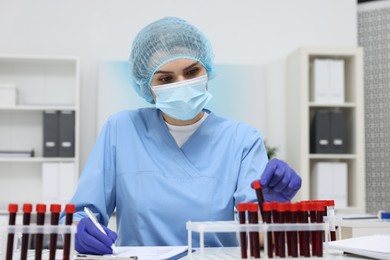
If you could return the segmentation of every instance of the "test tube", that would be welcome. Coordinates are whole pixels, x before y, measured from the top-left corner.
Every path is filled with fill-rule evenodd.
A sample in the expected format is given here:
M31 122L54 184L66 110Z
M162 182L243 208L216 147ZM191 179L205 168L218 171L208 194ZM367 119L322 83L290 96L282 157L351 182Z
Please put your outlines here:
M336 236L335 219L334 221L335 213L334 208L335 204L334 200L328 200L327 203L327 215L330 227L330 239L331 241L335 241L336 240Z
M59 215L61 211L61 205L59 204L52 204L50 205L51 219L51 225L55 226L58 225L59 219ZM54 233L50 234L50 245L49 260L55 260L56 249L57 245L57 233Z
M73 221L73 215L75 211L75 205L73 204L67 204L65 207L65 211L66 215L65 224L67 225L71 225ZM69 234L64 234L63 260L69 260L70 254L70 243L71 235Z
M247 236L246 232L240 232L240 236L241 254L241 258L243 259L247 259ZM237 209L239 216L239 223L241 224L245 224L246 222L246 218L247 204L245 203L238 203L237 205Z
M291 242L292 244L291 236L291 232L293 231L286 231L287 245L287 254L288 256L292 256L292 247ZM285 223L290 223L291 225L291 219L292 215L291 214L290 207L291 203L288 202L284 204L286 204L285 219Z
M263 207L263 213L264 217L263 222L265 222L269 224L272 223L271 214L273 208L273 204L269 202L264 202ZM268 258L273 258L273 245L272 232L268 231L267 232L267 244Z
M258 202L258 207L259 207L262 218L263 223L264 222L263 209L264 198L262 190L262 186L260 180L256 180L252 182L251 186L254 190L255 189Z
M310 257L310 248L309 235L309 231L299 231L299 240L300 256L309 257ZM298 219L299 223L308 223L308 214L309 206L307 203L301 202L299 204L300 209Z
M7 239L6 260L12 260L13 256L14 238L14 233L9 233ZM16 219L16 214L18 210L18 204L10 204L8 205L9 219L9 226L11 226L15 225Z
M278 233L278 239L279 253L279 257L284 258L286 257L285 246L285 232L284 231L274 232L277 233ZM285 223L285 215L287 203L278 203L276 208L278 215L278 223L282 224Z
M322 239L324 232L325 231L317 231L316 234L316 256L321 257L323 256L323 244ZM316 222L319 223L323 223L323 216L325 211L324 209L324 205L326 205L322 202L317 202L316 205L317 208L316 213Z
M35 259L37 260L41 260L42 258L43 238L43 233L38 233L36 234L35 253ZM46 209L46 205L44 204L38 204L36 205L37 219L37 225L44 225Z
M295 258L296 257L298 257L298 250L297 231L293 231L290 233L291 241L291 256ZM290 206L291 218L291 222L289 223L296 224L298 221L298 216L299 204L297 203L291 203Z
M29 237L29 233L23 233L22 235L21 254L21 260L26 260L27 258L28 247ZM31 216L32 208L32 204L24 204L23 207L23 225L27 226L30 225Z
M278 213L276 209L277 209L278 202L272 202L273 209L272 210L272 219L273 223L279 223L279 218ZM275 254L276 256L280 256L279 251L280 247L279 246L279 233L277 232L273 232L274 236L274 244Z
M259 236L259 232L255 232L251 231L250 234L250 238L252 247L253 257L256 258L260 258L260 247ZM250 218L249 219L251 224L258 224L258 214L259 208L258 204L254 203L248 203L248 213L250 216Z
M316 202L312 201L308 201L307 204L309 205L310 223L316 223L316 211L317 207ZM315 231L311 231L310 234L311 247L312 251L312 256L315 256L317 253L317 247L318 249L316 236L317 232Z

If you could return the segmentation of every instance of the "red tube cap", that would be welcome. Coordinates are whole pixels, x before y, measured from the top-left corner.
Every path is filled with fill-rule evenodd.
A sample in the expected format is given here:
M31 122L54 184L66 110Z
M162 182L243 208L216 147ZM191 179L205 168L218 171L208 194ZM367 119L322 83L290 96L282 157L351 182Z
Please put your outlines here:
M67 204L65 207L65 212L68 213L74 213L75 211L75 204Z
M32 211L32 204L24 204L23 207L23 212L26 213L31 213Z
M237 206L237 211L240 212L245 212L247 209L247 203L238 203Z
M327 202L327 206L333 206L334 208L335 204L334 200L328 200Z
M291 203L290 206L290 211L293 212L297 212L299 209L299 204L297 203Z
M273 203L271 202L264 202L263 205L263 211L272 211L273 209Z
M259 208L257 203L255 203L251 202L253 203L248 203L247 205L249 213L250 212L257 212Z
M11 213L17 213L18 209L18 204L9 204L8 207L8 212Z
M36 212L39 213L45 213L46 211L46 205L44 204L37 204L36 207Z
M301 201L300 206L300 211L304 212L309 210L309 203L305 203L307 202L303 203Z
M260 180L256 180L252 182L251 187L256 190L259 189L263 188L262 187Z
M53 213L60 213L61 211L61 205L59 204L51 204L50 207L50 212Z
M285 212L287 210L288 206L288 204L286 203L277 203L276 208L277 212Z

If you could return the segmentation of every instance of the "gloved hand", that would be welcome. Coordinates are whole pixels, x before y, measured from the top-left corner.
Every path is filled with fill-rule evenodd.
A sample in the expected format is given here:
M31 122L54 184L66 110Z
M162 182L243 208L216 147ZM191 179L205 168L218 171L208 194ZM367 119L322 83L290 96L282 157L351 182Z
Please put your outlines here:
M261 177L262 191L263 191L264 199L267 202L273 201L280 202L287 202L291 200L299 190L301 186L301 179L293 169L288 166L288 164L280 160L274 158L270 160L267 164L265 169Z
M111 246L117 238L117 234L106 227L102 225L102 227L108 235L103 234L93 223L89 218L84 218L77 224L77 232L75 236L75 248L79 253L100 255L105 254L112 254Z

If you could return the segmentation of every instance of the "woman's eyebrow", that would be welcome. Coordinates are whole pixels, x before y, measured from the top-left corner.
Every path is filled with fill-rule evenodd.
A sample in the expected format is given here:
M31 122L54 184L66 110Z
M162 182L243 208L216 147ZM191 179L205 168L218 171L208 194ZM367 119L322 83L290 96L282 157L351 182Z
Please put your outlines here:
M187 67L183 69L183 71L187 70L197 65L199 62L196 62Z
M170 71L159 70L154 73L156 74L169 74L174 72ZM183 69L183 71L185 71L197 65L199 62L194 62L194 63Z

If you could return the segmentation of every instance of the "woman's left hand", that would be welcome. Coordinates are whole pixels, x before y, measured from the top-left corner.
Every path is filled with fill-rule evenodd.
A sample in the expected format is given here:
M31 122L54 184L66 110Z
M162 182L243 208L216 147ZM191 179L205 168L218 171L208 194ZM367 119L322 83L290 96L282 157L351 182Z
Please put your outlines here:
M287 202L291 200L299 190L301 186L301 179L299 175L286 163L280 160L274 158L270 160L267 164L265 169L261 177L261 181L264 198L266 202L274 201L279 202Z

